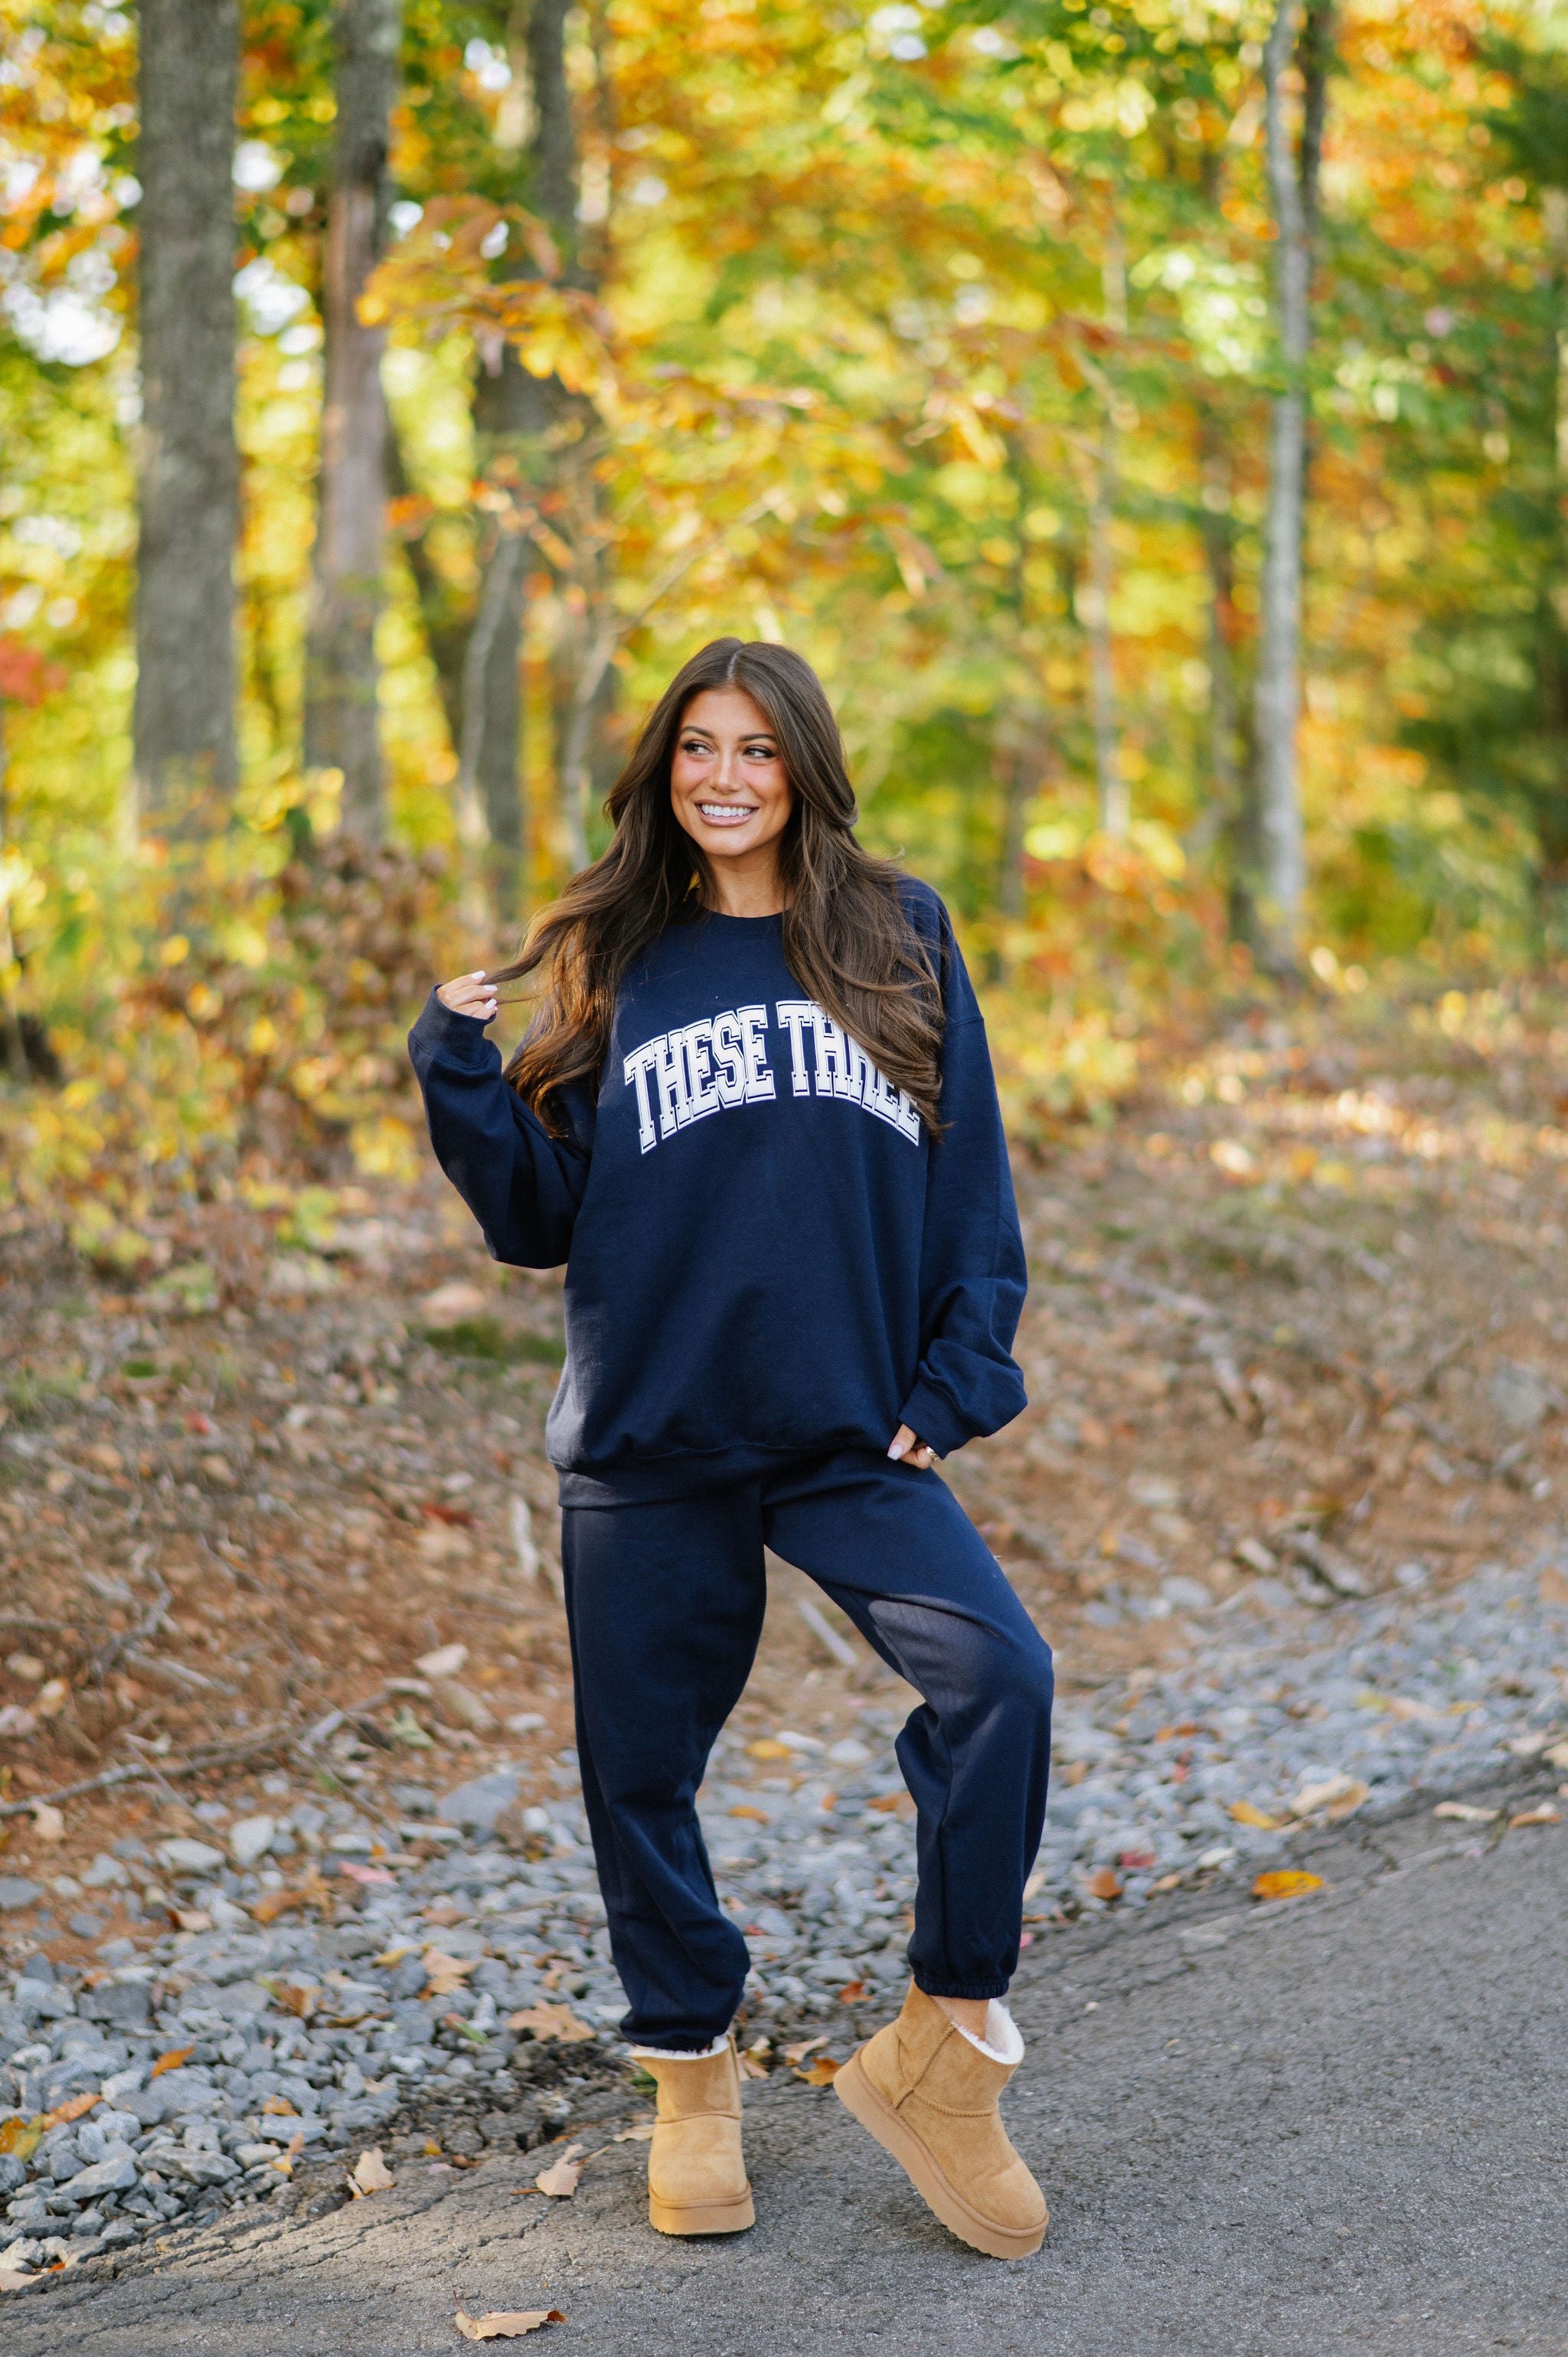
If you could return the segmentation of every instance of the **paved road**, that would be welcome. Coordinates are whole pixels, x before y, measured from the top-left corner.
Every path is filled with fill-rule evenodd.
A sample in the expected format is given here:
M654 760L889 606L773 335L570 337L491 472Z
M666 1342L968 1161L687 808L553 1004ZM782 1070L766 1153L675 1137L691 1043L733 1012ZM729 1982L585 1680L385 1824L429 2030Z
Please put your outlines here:
M494 2161L453 2180L403 2163L395 2190L298 2227L272 2220L172 2244L156 2266L8 2297L4 2316L7 2357L410 2357L460 2349L453 2309L562 2307L569 2321L527 2345L605 2357L943 2357L972 2349L1015 2357L1450 2357L1475 2351L1568 2352L1568 2244L1563 2231L1568 2052L1568 1825L1466 1845L1424 1813L1380 1831L1336 1836L1316 1861L1330 1889L1290 1906L1176 1911L1163 1923L1067 1932L1040 1943L1015 1993L1030 2052L1010 2105L1014 2134L1048 2189L1054 2224L1037 2258L1000 2266L952 2244L830 2093L775 2081L748 2092L748 2147L760 2221L754 2233L714 2245L666 2243L642 2222L642 2146L619 2145L593 2163L571 2202L515 2195L538 2159Z

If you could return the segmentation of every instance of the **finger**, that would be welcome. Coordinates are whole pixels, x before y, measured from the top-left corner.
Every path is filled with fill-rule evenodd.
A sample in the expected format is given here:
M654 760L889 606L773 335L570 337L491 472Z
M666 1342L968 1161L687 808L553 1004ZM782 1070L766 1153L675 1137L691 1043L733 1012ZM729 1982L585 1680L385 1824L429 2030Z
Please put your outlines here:
M905 1424L900 1424L886 1452L889 1458L895 1461L901 1461L916 1443L916 1437L911 1427Z

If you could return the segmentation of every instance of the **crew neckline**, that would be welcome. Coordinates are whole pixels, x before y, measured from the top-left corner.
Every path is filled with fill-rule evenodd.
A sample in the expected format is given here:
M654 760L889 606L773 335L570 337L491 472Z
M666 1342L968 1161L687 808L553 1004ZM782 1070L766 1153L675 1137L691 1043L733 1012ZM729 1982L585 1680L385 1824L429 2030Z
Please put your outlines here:
M715 909L703 909L703 914L705 919L731 926L752 928L781 926L784 910L754 917L735 916L724 911Z

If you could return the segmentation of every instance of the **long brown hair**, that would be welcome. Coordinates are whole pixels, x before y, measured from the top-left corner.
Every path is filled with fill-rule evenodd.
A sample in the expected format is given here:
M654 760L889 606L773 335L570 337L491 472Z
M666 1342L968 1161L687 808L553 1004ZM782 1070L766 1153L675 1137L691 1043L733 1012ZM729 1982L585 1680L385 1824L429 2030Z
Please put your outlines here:
M548 966L548 980L530 1029L507 1067L507 1078L548 1127L561 1126L553 1094L570 1082L596 1082L607 1053L618 987L631 964L667 927L700 920L710 903L711 877L705 857L674 817L671 795L671 760L685 709L704 690L735 686L749 694L764 714L779 747L794 803L780 842L784 955L796 983L865 1049L887 1081L908 1094L931 1133L937 1135L942 996L934 961L909 921L898 892L899 869L865 853L852 833L858 814L836 721L820 681L802 657L783 646L724 638L710 643L683 666L660 698L605 804L615 832L606 854L573 878L558 900L536 917L518 961L488 977L499 985Z

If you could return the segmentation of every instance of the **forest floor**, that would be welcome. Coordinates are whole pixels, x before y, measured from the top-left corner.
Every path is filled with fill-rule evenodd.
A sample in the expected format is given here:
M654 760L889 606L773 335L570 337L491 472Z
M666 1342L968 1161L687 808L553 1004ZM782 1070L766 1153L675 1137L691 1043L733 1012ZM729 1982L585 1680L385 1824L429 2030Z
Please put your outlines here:
M1058 1772L1019 2001L1109 1927L1211 1916L1254 1863L1316 1867L1344 1787L1370 1866L1529 1848L1557 1876L1554 1804L1567 1689L1562 1344L1568 1336L1568 1032L1453 996L1434 1011L1328 1007L1246 1021L1156 1074L1112 1125L1072 1133L1017 1170L1033 1280L1018 1348L1034 1405L1014 1427L945 1469L1058 1653ZM494 1916L442 1867L449 1835L414 1824L438 1794L506 1767L519 1784L501 1837L545 1884L581 1879L569 1676L543 1419L562 1354L559 1281L491 1267L461 1206L434 1179L416 1190L349 1189L279 1214L226 1205L164 1224L145 1283L94 1277L43 1223L13 1222L0 1269L0 1979L41 1952L68 1987L151 1976L156 2005L200 2008L202 1958L263 1926L298 1927L299 1956L413 1942L498 1958L587 2014L598 2048L521 2048L521 2098L462 2093L462 2025L437 2034L460 2061L439 2078L371 2082L389 2153L456 2193L478 2168L636 2102L614 2061L607 1961L564 1941L566 1900ZM887 1741L907 1695L799 1573L773 1565L764 1645L703 1811L727 1902L762 1921L756 2072L780 2103L805 2071L783 2040L828 2018L818 2048L863 2033L886 2007L913 1864ZM165 1850L271 1812L285 1830L253 1872L179 1876ZM303 1800L392 1831L368 1868L346 1841L285 1837ZM316 2234L343 2199L340 2160L273 2190ZM1435 1784L1486 1838L1423 1852L1412 1813ZM85 2235L81 2277L126 2264ZM1536 1937L1535 1866L1509 1868ZM216 2062L166 2009L163 2042ZM1375 1955L1344 1962L1375 2002ZM770 1879L783 1856L823 1863Z
M68 1799L55 1842L14 1817L0 1870L59 1878L125 1834L199 1830L193 1807L252 1805L280 1745L348 1709L310 1755L317 1781L368 1801L400 1776L453 1784L507 1759L548 1798L553 1760L573 1734L553 1491L541 1435L562 1351L559 1279L492 1267L462 1206L435 1178L417 1192L347 1189L312 1218L219 1207L166 1222L155 1237L163 1268L135 1292L94 1277L48 1224L13 1220L0 1258L0 1780L23 1803L135 1761L165 1773L218 1746L211 1771ZM1568 1485L1562 1347L1568 1335L1568 1030L1532 1029L1495 1004L1449 1000L1439 1012L1305 1007L1295 1020L1252 1018L1160 1075L1111 1126L1074 1134L1017 1173L1033 1279L1018 1347L1033 1405L1013 1426L945 1469L1057 1650L1063 1695L1176 1666L1202 1645L1205 1608L1234 1598L1250 1614L1338 1593L1440 1592L1487 1561L1515 1561L1560 1520ZM794 1609L772 1610L738 1727L758 1733L783 1717L824 1740L849 1734L876 1666L845 1666ZM62 1961L136 1928L91 1903L80 1935L68 1903L0 1918L9 1953L44 1940ZM462 1673L429 1678L417 1662L461 1645Z

